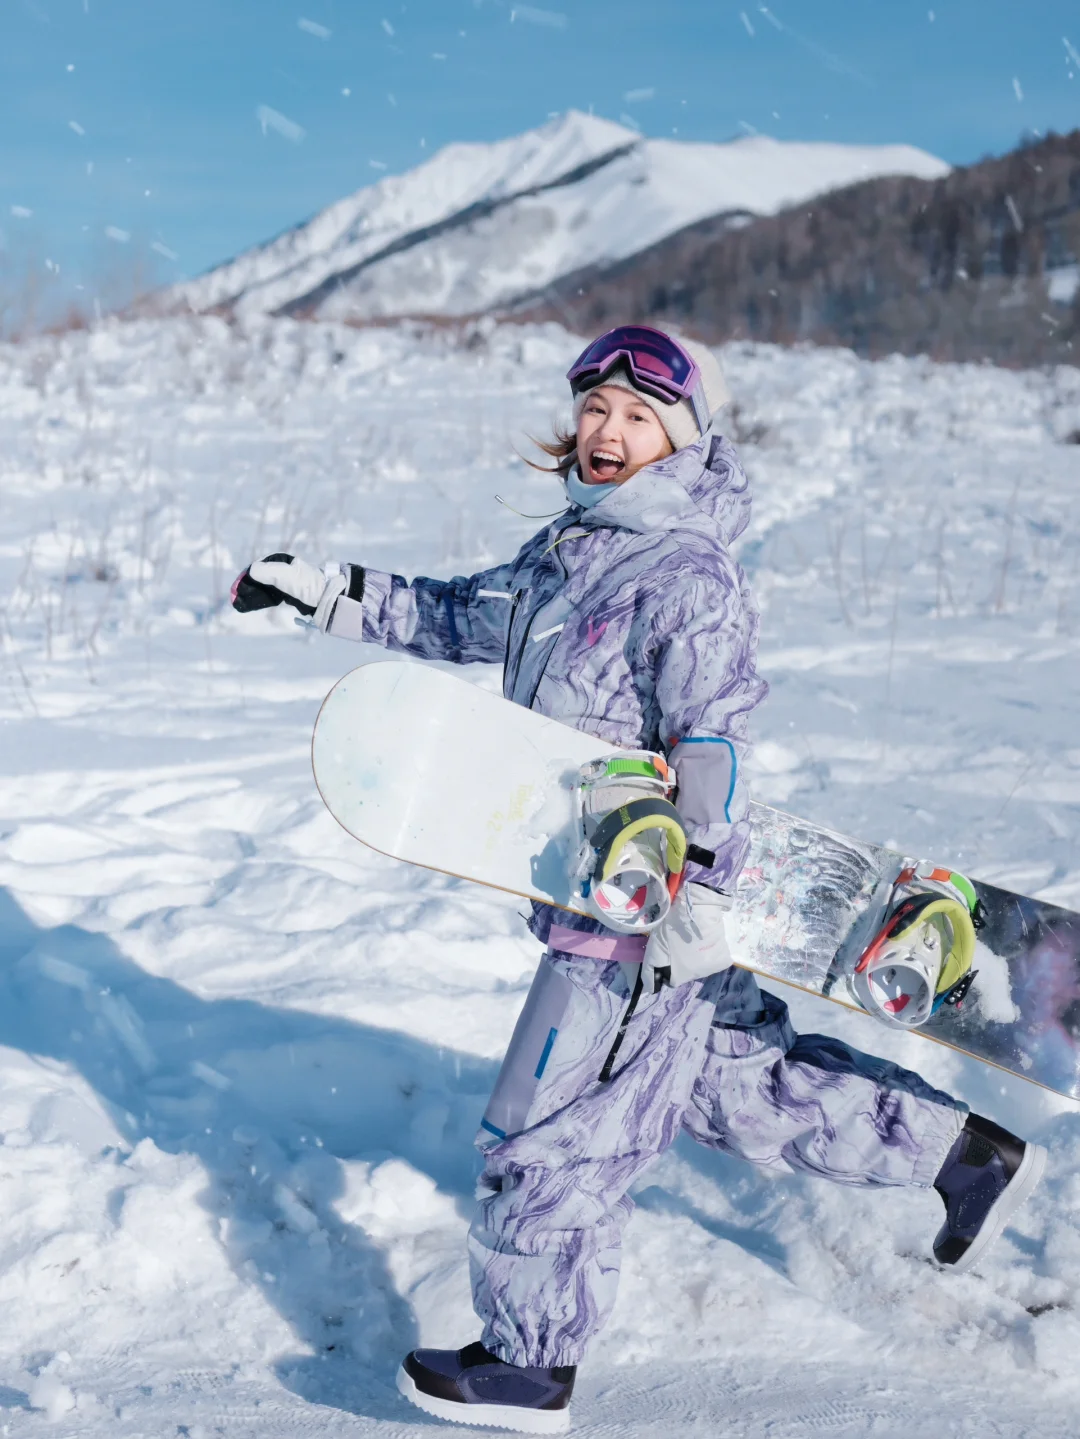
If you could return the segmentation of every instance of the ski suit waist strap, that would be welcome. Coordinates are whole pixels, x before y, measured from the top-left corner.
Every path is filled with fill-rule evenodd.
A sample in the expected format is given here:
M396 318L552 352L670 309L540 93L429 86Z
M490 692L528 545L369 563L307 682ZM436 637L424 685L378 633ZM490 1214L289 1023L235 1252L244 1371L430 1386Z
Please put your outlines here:
M573 956L598 960L615 960L623 962L642 962L648 936L643 934L600 934L578 930L553 922L548 937L549 948Z

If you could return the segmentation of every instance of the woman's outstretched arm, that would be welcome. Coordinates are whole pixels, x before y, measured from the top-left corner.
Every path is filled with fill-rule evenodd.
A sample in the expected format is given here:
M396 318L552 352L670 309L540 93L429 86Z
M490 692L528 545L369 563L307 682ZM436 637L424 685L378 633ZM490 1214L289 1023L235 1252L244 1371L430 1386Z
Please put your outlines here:
M358 587L350 580L349 590L337 600L326 628L328 634L375 644L424 659L448 660L459 663L482 662L499 663L503 662L512 604L511 583L515 562L509 562L471 576L440 580L420 576L410 582L400 575L365 568L359 597L349 598Z
M335 636L370 643L425 659L499 663L504 659L512 605L512 582L517 560L472 575L443 581L419 576L410 583L401 576L348 563L331 563L317 568L289 554L274 554L252 564L234 583L231 602L238 611L248 612L284 603L296 609L316 627Z

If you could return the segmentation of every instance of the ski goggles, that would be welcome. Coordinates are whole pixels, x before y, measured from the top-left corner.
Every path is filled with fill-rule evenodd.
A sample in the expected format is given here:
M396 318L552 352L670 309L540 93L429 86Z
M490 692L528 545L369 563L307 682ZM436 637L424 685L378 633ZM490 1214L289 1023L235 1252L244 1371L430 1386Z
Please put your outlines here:
M712 418L706 402L700 370L695 360L679 343L663 332L648 326L625 325L614 328L591 343L566 374L573 394L595 387L617 367L624 366L634 386L642 392L669 404L684 400L690 403L701 435L708 431Z

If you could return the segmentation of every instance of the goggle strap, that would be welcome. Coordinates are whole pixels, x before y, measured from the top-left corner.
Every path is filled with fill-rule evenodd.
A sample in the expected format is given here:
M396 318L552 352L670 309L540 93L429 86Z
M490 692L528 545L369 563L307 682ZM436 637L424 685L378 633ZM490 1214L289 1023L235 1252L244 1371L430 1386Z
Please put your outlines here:
M690 403L699 432L702 437L709 432L712 422L712 416L705 399L703 386L699 375L689 396L671 396L661 392L658 386L653 386L636 375L630 370L629 376L636 389L666 404L675 404L684 399ZM589 389L597 388L612 371L626 363L619 357L608 369L601 372L601 380L597 382L590 379ZM579 389L574 389L574 393L580 393Z
M701 436L705 436L711 428L712 418L705 399L703 386L699 375L699 377L689 398Z

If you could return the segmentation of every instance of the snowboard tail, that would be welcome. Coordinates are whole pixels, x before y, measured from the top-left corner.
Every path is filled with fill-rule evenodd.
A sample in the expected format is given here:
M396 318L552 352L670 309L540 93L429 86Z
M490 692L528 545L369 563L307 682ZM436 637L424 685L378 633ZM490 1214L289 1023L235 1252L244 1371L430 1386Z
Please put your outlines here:
M751 803L752 844L730 921L732 953L738 963L764 976L785 982L864 1012L849 990L849 979L884 913L896 880L912 862L909 857L832 832L775 809ZM1069 1097L1080 1098L1080 914L978 881L972 881L982 920L977 939L974 982L963 1004L943 1008L911 1032L939 1042Z

